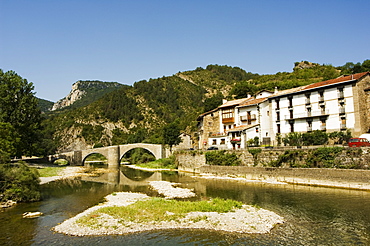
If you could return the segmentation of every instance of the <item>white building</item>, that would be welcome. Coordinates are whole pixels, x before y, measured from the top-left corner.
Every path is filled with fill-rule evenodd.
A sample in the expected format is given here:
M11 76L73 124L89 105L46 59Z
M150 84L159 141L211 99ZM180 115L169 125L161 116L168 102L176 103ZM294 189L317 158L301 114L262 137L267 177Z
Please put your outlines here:
M262 91L254 98L247 98L230 101L226 101L216 109L202 115L198 119L199 123L200 149L213 146L223 149L245 149L249 140L257 137L262 145L276 145L276 134L283 136L291 132L308 132L319 130L328 132L350 130L352 135L356 137L369 131L370 127L370 71L347 76L343 76L339 78L281 91ZM208 131L204 123L208 124Z

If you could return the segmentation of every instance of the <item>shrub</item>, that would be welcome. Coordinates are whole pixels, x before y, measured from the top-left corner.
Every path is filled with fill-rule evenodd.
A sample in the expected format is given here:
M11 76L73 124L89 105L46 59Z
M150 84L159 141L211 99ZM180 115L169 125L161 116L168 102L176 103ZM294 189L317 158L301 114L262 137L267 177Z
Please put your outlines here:
M270 162L270 165L274 167L279 167L283 165L284 163L289 164L290 167L307 167L307 166L303 164L304 165L301 164L303 159L304 159L304 152L300 150L286 150L283 154L279 156L278 160Z
M309 146L310 145L322 145L327 144L329 138L327 133L324 132L319 130L315 130L315 131L304 133L303 132L302 137L303 145Z
M343 151L343 147L322 147L312 151L311 155L309 155L306 162L309 167L317 167L332 168L337 167L338 163L334 159Z
M258 154L260 154L262 150L263 149L257 148L252 149L248 148L248 152L252 154L254 163L254 166L257 166L258 162Z
M234 153L225 153L227 152L223 150L221 151L214 151L206 152L205 155L206 159L206 163L210 165L230 166L237 166L241 164L241 161L238 156Z
M29 167L22 163L18 163L16 164L6 164L0 165L0 194L1 192L0 200L3 201L10 200L23 202L32 201L36 201L40 200L39 181L39 175L36 169Z

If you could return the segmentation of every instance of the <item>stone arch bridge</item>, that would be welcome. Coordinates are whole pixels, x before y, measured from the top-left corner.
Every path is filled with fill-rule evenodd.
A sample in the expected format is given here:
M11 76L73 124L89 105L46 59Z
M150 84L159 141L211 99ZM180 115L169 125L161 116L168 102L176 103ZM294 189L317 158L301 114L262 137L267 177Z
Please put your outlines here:
M108 162L108 167L117 167L120 165L120 161L127 152L133 149L138 148L142 148L147 150L154 155L156 159L166 158L168 155L166 151L161 144L156 144L134 143L136 144L131 144L111 146L91 149L83 150L79 150L61 153L53 155L51 159L65 159L72 165L82 165L87 157L92 154L97 153L102 155L106 157Z

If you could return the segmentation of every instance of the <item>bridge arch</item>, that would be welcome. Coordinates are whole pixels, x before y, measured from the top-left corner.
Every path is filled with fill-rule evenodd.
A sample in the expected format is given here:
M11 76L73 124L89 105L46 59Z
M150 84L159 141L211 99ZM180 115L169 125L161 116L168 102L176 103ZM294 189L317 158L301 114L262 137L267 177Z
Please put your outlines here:
M87 154L87 155L83 157L81 164L81 165L85 165L86 163L86 159L88 159L88 157L92 156L90 155L98 154L105 157L106 158L105 162L109 161L108 160L108 157L105 155L101 153L98 152L100 151L95 151L97 152L92 152ZM102 160L101 162L103 162Z
M157 159L159 159L164 158L163 154L163 150L162 145L157 144L153 144L135 143L137 144L132 144L120 145L120 160L123 158L126 153L133 149L140 148L144 149L148 151Z

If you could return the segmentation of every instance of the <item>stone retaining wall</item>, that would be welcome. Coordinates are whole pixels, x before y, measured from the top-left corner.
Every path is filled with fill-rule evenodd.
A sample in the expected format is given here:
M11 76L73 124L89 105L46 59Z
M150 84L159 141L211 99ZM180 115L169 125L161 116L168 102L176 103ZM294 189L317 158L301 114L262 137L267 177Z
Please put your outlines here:
M198 173L217 175L215 176L241 177L249 180L275 182L283 182L292 184L296 184L316 186L332 187L367 190L370 190L370 170L337 169L313 168L285 168L263 167L232 166L213 166L205 165L197 169Z
M370 170L322 168L282 168L255 166L253 156L247 151L235 151L239 154L242 161L242 166L224 166L206 165L206 161L204 152L184 152L176 154L176 158L179 170L184 171L206 174L210 174L218 176L241 177L250 180L262 181L281 182L297 184L345 188L356 189L370 190ZM274 160L277 160L280 154L284 153L285 150L264 150L258 155L259 163L267 163ZM370 154L365 150L362 159L366 160ZM342 156L343 160L348 159L346 156Z

